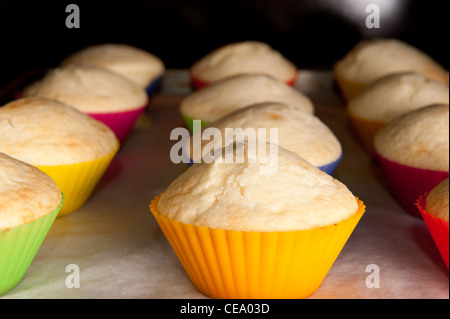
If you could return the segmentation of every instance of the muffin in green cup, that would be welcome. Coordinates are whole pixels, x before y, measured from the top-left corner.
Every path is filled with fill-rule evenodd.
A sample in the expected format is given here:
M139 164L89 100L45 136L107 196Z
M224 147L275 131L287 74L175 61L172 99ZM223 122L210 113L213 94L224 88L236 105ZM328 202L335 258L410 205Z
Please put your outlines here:
M23 278L52 225L64 202L64 196L55 183L48 175L35 167L0 152L0 295L12 290Z

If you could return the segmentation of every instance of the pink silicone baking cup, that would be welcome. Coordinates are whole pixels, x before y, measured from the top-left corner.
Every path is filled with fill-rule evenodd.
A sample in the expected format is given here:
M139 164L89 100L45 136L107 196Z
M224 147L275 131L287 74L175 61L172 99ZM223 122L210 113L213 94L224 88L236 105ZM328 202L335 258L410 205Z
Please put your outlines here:
M193 88L195 89L193 90L198 90L209 85L210 85L210 83L206 81L201 80L194 76L190 73L190 76ZM294 76L294 77L289 80L288 79L285 83L289 85L290 86L294 86L296 82L299 75L299 70L297 70L297 71Z
M126 140L139 116L143 112L146 107L146 105L133 110L117 112L101 113L95 113L85 112L90 116L108 126L115 134L117 138L121 144Z
M427 212L426 207L426 198L429 193L425 193L425 194L419 197L416 203L416 205L432 237L443 260L448 270L449 268L449 222L435 216Z
M416 207L415 204L418 198L423 194L428 192L443 180L449 176L449 172L417 168L397 163L382 157L380 154L376 153L375 154L386 177L390 185L391 190L395 196L397 200L408 213L420 218L421 216Z

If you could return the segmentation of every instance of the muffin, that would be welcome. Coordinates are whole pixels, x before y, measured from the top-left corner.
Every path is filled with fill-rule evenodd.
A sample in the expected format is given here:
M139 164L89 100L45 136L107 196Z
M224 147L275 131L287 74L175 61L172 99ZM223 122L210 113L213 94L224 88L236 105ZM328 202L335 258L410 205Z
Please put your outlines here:
M201 88L219 80L233 75L245 73L261 73L270 75L290 85L294 85L298 75L298 69L293 63L288 60L279 52L275 50L266 43L255 41L245 41L228 44L217 48L193 64L189 71L192 82L195 89Z
M396 73L413 72L421 74L428 79L443 83L448 84L448 71L428 55L420 50L403 41L397 39L383 38L364 39L354 47L340 60L333 66L333 73L337 84L346 100L348 101L360 94L371 83L378 79L387 75Z
M420 216L414 204L419 196L429 191L444 179L448 177L449 171L449 104L441 104L427 106L407 113L394 120L380 130L376 135L374 142L376 156L395 196L406 211L416 216Z
M70 64L81 65L92 65L102 67L119 74L145 89L150 96L153 93L165 70L165 66L162 60L158 57L144 50L127 44L111 43L105 43L103 44L93 45L80 50L72 54L61 62L61 68Z
M65 204L58 215L64 215L78 210L87 200L118 150L119 143L114 134L107 126L72 107L56 101L42 98L22 98L0 107L0 151L13 157L36 167L47 173L55 182L66 197Z
M277 144L282 147L297 154L315 166L329 174L333 173L342 156L342 148L339 141L331 130L316 116L291 105L272 102L265 102L251 105L238 110L213 122L202 130L194 133L189 142L188 154L192 162L196 163L202 160L202 154L209 154L214 150L232 143L236 140L242 141L244 140L265 141ZM220 138L215 138L211 141L207 138L202 138L202 133L207 133L209 128L220 132ZM272 133L271 129L277 129L276 135Z
M40 170L28 164L0 152L0 296L14 288L23 278L52 225L63 203L63 196L54 181L46 174Z
M424 194L418 199L416 204L426 224L433 239L444 262L448 270L449 267L449 179L447 178L436 186L428 193Z
M137 119L147 105L148 101L148 97L145 90L120 75L99 67L82 65L69 65L65 67L53 69L40 80L27 87L23 92L23 97L39 97L56 100L74 107L109 126L114 132L121 143L123 143L133 127Z
M258 74L240 74L218 81L211 85L188 95L181 101L180 110L182 116L191 132L194 131L192 124L193 119L201 120L202 127L234 111L252 104L269 101L276 102L280 102L294 105L303 110L310 113L314 113L314 105L308 97L292 87L277 79L265 74Z
M347 105L347 112L352 123L363 145L368 152L373 154L373 138L378 130L397 117L409 111L423 107L432 104L448 104L449 98L449 86L444 84L429 80L417 73L400 73L398 74L389 75L374 82L362 93L352 100Z
M363 203L353 195L346 186L295 154L274 144L264 144L265 149L252 147L249 142L230 144L210 163L202 162L191 166L151 202L150 209L194 285L201 293L213 298L305 298L316 292L365 210ZM275 168L268 173L267 167ZM267 147L271 153L267 156Z

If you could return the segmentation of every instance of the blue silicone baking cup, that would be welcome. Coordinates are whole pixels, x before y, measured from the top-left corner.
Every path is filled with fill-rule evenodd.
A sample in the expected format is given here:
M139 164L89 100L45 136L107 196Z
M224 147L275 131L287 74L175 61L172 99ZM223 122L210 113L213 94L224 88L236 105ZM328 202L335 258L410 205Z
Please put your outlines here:
M146 88L146 92L149 97L153 95L155 92L158 86L161 81L162 77L162 75L160 75L151 82Z

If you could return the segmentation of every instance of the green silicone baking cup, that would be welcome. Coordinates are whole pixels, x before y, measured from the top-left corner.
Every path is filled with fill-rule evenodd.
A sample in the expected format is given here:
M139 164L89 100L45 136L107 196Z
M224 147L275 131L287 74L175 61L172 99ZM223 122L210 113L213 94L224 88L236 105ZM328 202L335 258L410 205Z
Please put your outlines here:
M194 133L195 133L194 130L193 123L194 119L182 113L181 114L181 115L187 127L191 134ZM201 120L201 128L203 128L209 124L210 123L203 120Z
M0 295L4 294L12 289L21 281L45 238L60 210L64 202L64 196L62 193L62 200L58 207L50 213L40 218L28 223L16 227L0 230Z

